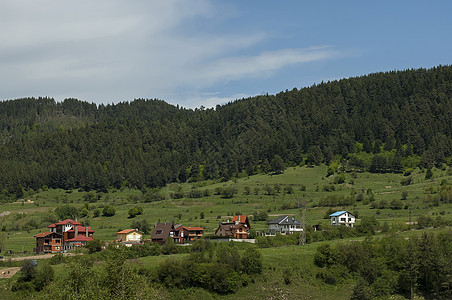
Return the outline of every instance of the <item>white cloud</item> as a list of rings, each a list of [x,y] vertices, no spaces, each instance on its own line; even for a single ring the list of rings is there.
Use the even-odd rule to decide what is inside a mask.
[[[192,107],[203,105],[209,107],[215,104],[237,99],[236,96],[206,95],[205,90],[211,90],[215,85],[263,76],[270,76],[280,69],[291,65],[329,59],[337,55],[333,47],[314,47],[302,49],[282,49],[270,51],[259,50],[258,46],[269,38],[265,33],[257,31],[250,33],[218,33],[213,30],[198,28],[197,22],[219,22],[228,16],[207,0],[188,1],[178,0],[151,1],[83,0],[74,2],[43,0],[3,0],[0,15],[0,50],[0,99],[14,98],[26,96],[50,96],[61,100],[65,97],[75,97],[88,101],[109,103],[137,98],[160,98]],[[196,96],[186,96],[194,92]],[[247,55],[241,54],[246,49]],[[236,91],[243,94],[247,91]]]

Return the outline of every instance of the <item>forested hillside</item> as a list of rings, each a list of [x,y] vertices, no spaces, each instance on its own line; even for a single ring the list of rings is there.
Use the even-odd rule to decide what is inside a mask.
[[[418,166],[429,168],[451,162],[452,148],[452,66],[442,66],[427,70],[422,69],[383,73],[319,84],[312,87],[238,100],[212,109],[187,109],[176,107],[159,100],[136,100],[132,102],[98,106],[74,99],[67,99],[60,104],[49,98],[8,100],[0,103],[0,188],[3,201],[22,196],[24,190],[46,187],[70,189],[77,188],[88,190],[122,186],[153,187],[176,181],[193,181],[207,179],[223,179],[273,171],[282,161],[287,166],[291,165],[324,163],[339,166],[346,171],[397,172]]]

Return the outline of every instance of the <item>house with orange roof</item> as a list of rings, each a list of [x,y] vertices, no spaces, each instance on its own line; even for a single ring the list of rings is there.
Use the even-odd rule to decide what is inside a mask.
[[[83,226],[82,223],[69,219],[48,225],[49,231],[35,235],[36,241],[36,245],[35,252],[40,253],[48,253],[65,252],[74,249],[75,247],[84,246],[89,241],[94,239],[94,230],[87,226]]]
[[[144,234],[137,229],[127,229],[117,232],[117,241],[120,243],[129,247],[133,245],[133,244],[137,244],[141,242],[143,235]]]
[[[179,224],[174,227],[173,235],[173,239],[175,243],[179,243],[180,244],[196,240],[197,239],[202,238],[204,231],[204,229],[200,227],[189,227],[183,226]]]

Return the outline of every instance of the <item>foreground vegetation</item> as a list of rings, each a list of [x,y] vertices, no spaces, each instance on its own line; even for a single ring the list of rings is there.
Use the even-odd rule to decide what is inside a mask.
[[[39,263],[36,267],[29,260],[23,263],[21,271],[12,278],[0,282],[5,299],[40,298],[65,299],[210,299],[219,298],[230,299],[244,297],[251,299],[260,299],[270,297],[306,299],[386,299],[390,296],[394,299],[404,299],[413,296],[429,299],[450,299],[452,283],[449,278],[452,273],[452,263],[448,257],[452,248],[452,230],[413,232],[400,235],[392,234],[359,240],[346,240],[323,243],[314,243],[301,246],[285,246],[274,248],[259,249],[247,243],[220,243],[200,240],[183,250],[184,254],[147,255],[129,248],[112,246],[100,252],[65,258],[57,257]]]

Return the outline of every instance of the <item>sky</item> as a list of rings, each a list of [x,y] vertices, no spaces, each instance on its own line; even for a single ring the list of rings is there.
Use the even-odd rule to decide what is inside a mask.
[[[28,97],[51,97],[58,101],[73,97],[88,102],[108,104],[134,100],[138,98],[159,99],[188,108],[211,107],[238,99],[310,86],[317,83],[380,72],[452,64],[452,1],[385,1],[325,1],[215,0],[95,0],[61,1],[51,0],[0,0],[0,100]]]

